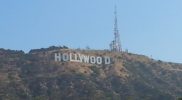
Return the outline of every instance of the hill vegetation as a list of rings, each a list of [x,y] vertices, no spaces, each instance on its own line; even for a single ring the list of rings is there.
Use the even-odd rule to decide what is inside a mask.
[[[0,100],[175,100],[178,98],[182,97],[182,64],[173,63],[154,60],[145,56],[123,52],[124,53],[119,53],[102,50],[76,50],[68,49],[66,46],[62,47],[53,47],[47,48],[31,50],[29,53],[25,53],[22,51],[8,50],[0,49]],[[113,62],[109,65],[103,65],[90,64],[75,62],[54,62],[54,52],[76,52],[84,54],[92,55],[96,56],[101,55],[105,55],[109,56],[113,58]]]

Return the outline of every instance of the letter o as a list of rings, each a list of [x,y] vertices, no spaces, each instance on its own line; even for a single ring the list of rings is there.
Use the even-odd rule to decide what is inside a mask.
[[[102,64],[102,58],[101,57],[97,57],[97,64]]]
[[[62,56],[63,61],[68,61],[69,59],[69,55],[66,53],[65,52]]]
[[[90,56],[90,63],[95,64],[96,62],[96,60],[94,56]]]

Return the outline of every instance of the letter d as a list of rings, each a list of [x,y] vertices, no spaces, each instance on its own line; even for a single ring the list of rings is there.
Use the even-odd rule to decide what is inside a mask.
[[[110,64],[111,62],[111,61],[110,57],[104,57],[105,61],[105,64]]]

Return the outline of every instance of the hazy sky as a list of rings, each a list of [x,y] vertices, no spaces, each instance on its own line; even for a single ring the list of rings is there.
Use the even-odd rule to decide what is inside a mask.
[[[182,63],[182,0],[0,0],[0,48],[12,49],[17,50],[23,50],[27,52],[31,49],[37,48],[48,47],[53,45],[60,46],[65,45],[71,48],[84,48],[87,46],[94,49],[109,49],[109,44],[113,39],[114,8],[114,4],[116,3],[118,7],[118,17],[119,29],[121,37],[122,47],[124,50],[128,48],[129,52],[151,56],[156,59],[160,59],[165,61],[169,61],[178,62]]]

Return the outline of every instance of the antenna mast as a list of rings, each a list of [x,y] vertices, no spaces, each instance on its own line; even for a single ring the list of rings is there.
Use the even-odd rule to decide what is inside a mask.
[[[118,24],[117,13],[117,7],[115,4],[115,9],[114,13],[115,17],[114,22],[114,40],[111,42],[110,47],[111,51],[120,52],[122,51],[121,46],[120,36],[118,28]]]

